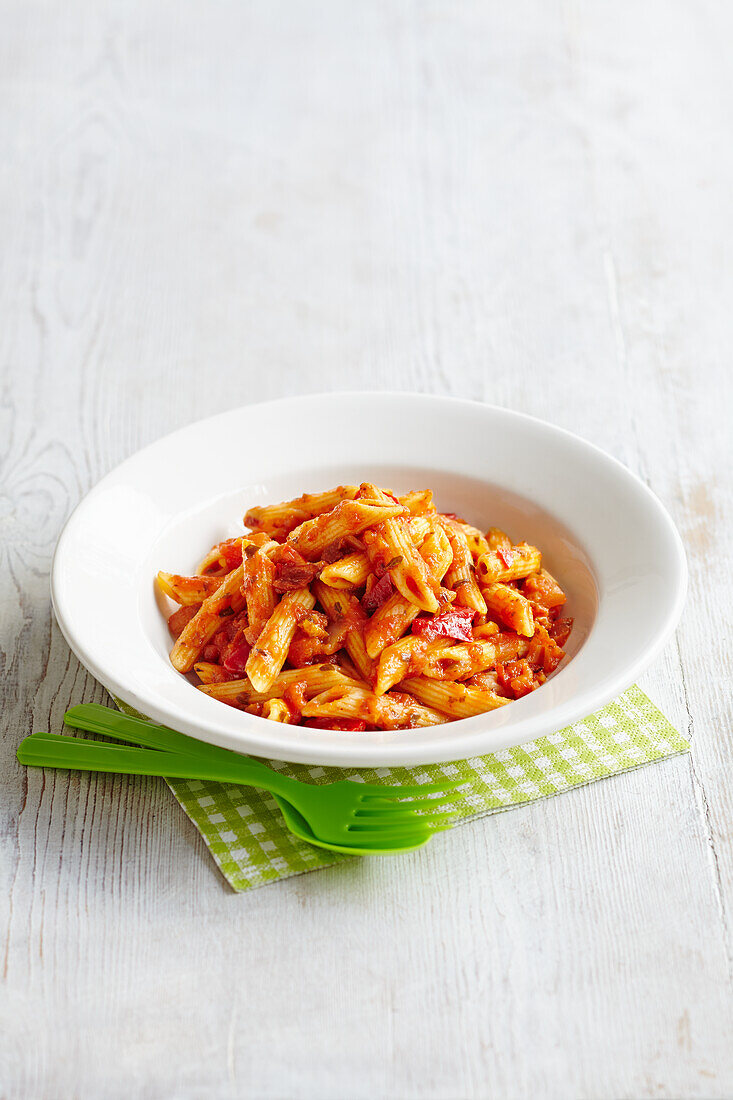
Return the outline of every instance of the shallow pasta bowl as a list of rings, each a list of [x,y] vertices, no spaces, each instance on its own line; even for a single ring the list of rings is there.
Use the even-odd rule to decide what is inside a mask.
[[[653,658],[678,622],[686,590],[686,562],[680,539],[665,509],[643,483],[615,460],[574,435],[528,416],[476,403],[418,395],[355,393],[299,397],[235,409],[179,430],[135,454],[106,476],[77,507],[59,538],[52,571],[52,598],[59,625],[76,656],[111,693],[162,724],[217,745],[270,758],[347,767],[410,765],[461,759],[515,745],[561,728],[589,714],[624,690]],[[156,590],[154,579],[159,569],[188,574],[211,544],[244,532],[242,517],[249,506],[284,500],[339,484],[372,480],[399,493],[415,488],[433,488],[438,509],[457,513],[484,530],[493,525],[541,548],[544,563],[569,595],[565,612],[576,620],[565,661],[547,683],[527,697],[484,715],[427,728],[384,732],[331,731],[280,724],[239,711],[201,693],[170,665],[166,617],[173,608]]]

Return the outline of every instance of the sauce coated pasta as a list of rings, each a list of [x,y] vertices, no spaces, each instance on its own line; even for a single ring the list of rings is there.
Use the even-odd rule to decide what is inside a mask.
[[[193,577],[160,572],[157,581],[163,594],[180,605],[167,621],[175,640],[170,657],[175,669],[196,679],[198,689],[223,703],[274,721],[335,730],[404,729],[441,723],[492,711],[539,688],[562,661],[573,620],[561,615],[566,598],[558,582],[544,569],[540,550],[493,527],[484,532],[454,514],[438,512],[430,490],[416,490],[399,497],[371,482],[305,495],[293,501],[250,509],[243,521],[250,533],[218,543],[205,555]]]

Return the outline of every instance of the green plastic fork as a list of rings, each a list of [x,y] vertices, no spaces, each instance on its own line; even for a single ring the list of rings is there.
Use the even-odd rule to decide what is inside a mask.
[[[72,708],[66,715],[67,724],[134,744],[122,747],[70,736],[37,733],[25,739],[18,748],[18,760],[26,765],[219,781],[263,788],[274,794],[290,832],[317,846],[350,854],[390,855],[420,847],[455,820],[455,814],[444,811],[445,799],[460,783],[449,782],[396,787],[361,783],[345,780],[323,785],[306,784],[277,772],[262,762],[191,738],[151,722],[129,717],[93,703]]]

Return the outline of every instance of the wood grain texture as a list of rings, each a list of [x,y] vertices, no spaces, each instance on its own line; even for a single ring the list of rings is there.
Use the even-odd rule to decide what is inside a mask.
[[[0,789],[0,1095],[26,1100],[65,1097],[477,1100],[486,1097],[733,1097],[733,776],[730,607],[733,601],[731,425],[731,67],[732,8],[702,0],[481,4],[478,0],[171,3],[5,3],[0,41],[0,524],[0,697],[4,730]],[[27,774],[15,765],[14,746],[32,728],[57,728],[68,704],[104,698],[61,639],[47,604],[50,557],[63,518],[95,481],[127,454],[169,430],[234,404],[333,388],[404,388],[484,399],[544,417],[588,437],[636,470],[670,507],[690,551],[691,596],[681,629],[641,685],[694,740],[693,754],[460,829],[409,857],[343,866],[235,897],[224,887],[196,833],[158,780]]]

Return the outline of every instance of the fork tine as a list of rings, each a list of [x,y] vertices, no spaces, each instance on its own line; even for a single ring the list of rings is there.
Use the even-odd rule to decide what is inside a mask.
[[[416,824],[431,827],[434,823],[457,819],[457,814],[444,813],[434,814],[424,814],[386,813],[378,815],[363,815],[357,812],[354,818],[358,824],[369,825],[378,828],[390,825]]]
[[[398,802],[388,803],[384,806],[361,806],[359,810],[354,810],[352,817],[362,817],[366,821],[385,821],[387,817],[393,817],[401,821],[413,821],[423,822],[439,813],[449,814],[458,812],[455,806],[450,806],[437,800],[430,806],[414,806],[407,802]]]
[[[441,783],[377,787],[376,785],[364,785],[364,793],[361,800],[377,798],[383,798],[392,801],[421,795],[432,794],[448,793],[459,787],[466,785],[467,781],[448,781]]]
[[[381,813],[393,811],[420,810],[433,810],[438,807],[452,805],[450,798],[432,797],[434,798],[414,799],[401,801],[397,800],[386,800],[382,802],[376,799],[363,800],[360,809],[355,813]]]
[[[355,811],[353,818],[363,824],[373,823],[378,826],[383,823],[407,823],[424,820],[422,816],[412,811],[393,811],[386,807],[383,811],[373,810]]]

